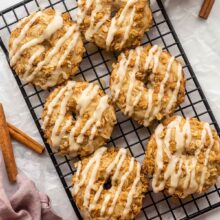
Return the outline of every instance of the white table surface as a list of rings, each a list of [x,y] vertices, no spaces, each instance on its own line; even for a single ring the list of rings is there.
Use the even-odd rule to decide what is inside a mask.
[[[212,13],[207,21],[198,18],[198,13],[203,0],[166,0],[165,4],[169,15],[187,55],[191,63],[206,96],[219,124],[220,124],[220,0],[216,0]],[[18,143],[14,142],[15,153],[17,165],[20,170],[35,182],[39,190],[46,192],[50,197],[54,208],[58,214],[66,220],[71,220],[76,219],[74,212],[68,200],[52,164],[47,155],[40,156],[27,150]],[[1,71],[0,90],[0,100],[4,105],[8,120],[40,141],[41,140],[21,94],[13,77],[9,70],[3,54],[0,52],[0,67]],[[220,208],[199,217],[202,220],[208,219],[211,220],[217,220],[220,216]],[[22,0],[1,0],[0,11]],[[11,192],[10,186],[7,190]],[[4,182],[7,184],[7,177]]]

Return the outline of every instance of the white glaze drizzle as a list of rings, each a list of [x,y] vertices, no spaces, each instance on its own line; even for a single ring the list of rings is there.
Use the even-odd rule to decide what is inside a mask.
[[[185,192],[188,187],[190,182],[191,173],[190,170],[190,161],[188,160],[186,160],[185,164],[185,168],[186,174],[183,184],[183,188]]]
[[[79,117],[77,121],[76,122],[75,126],[71,129],[69,137],[69,140],[70,150],[74,150],[74,151],[78,150],[80,146],[78,145],[80,144],[76,143],[75,139],[74,135],[75,136],[76,129],[78,129],[81,123],[82,117],[82,116],[85,112],[87,108],[92,101],[95,96],[97,95],[99,87],[97,86],[99,85],[89,84],[86,89],[84,89],[77,101],[77,105],[76,108],[79,112]]]
[[[161,105],[161,103],[164,93],[164,89],[165,85],[169,78],[171,69],[172,67],[172,65],[174,61],[174,57],[171,57],[169,60],[166,72],[164,78],[161,83],[160,85],[160,89],[158,95],[158,104],[156,108],[155,109],[155,113],[154,111],[155,115],[160,109]]]
[[[16,24],[14,28],[15,30],[21,28],[21,26],[30,18],[28,17],[23,17],[25,18],[21,18],[21,20],[19,20]]]
[[[103,185],[101,185],[98,190],[95,194],[94,198],[92,202],[89,206],[89,211],[91,211],[96,207],[94,206],[98,203],[97,202],[99,199],[104,188],[103,189]]]
[[[73,94],[73,89],[76,83],[77,82],[71,81],[70,80],[67,84],[66,89],[67,87],[66,93],[65,91],[64,97],[60,105],[59,114],[54,126],[52,130],[51,139],[52,143],[54,147],[58,147],[60,143],[62,136],[62,132],[59,133],[59,135],[57,135],[58,130],[62,123],[66,114],[67,106],[69,100]]]
[[[80,96],[78,100],[77,99],[77,104],[76,108],[79,112],[79,115],[83,115],[85,111],[91,102],[97,94],[99,89],[99,86],[95,84],[95,85],[92,83],[88,85],[85,90],[84,89]]]
[[[187,158],[181,153],[189,146],[192,139],[189,119],[186,120],[181,130],[180,128],[180,124],[182,120],[181,116],[177,116],[175,120],[168,124],[166,134],[163,140],[160,138],[164,128],[162,124],[159,125],[155,131],[155,137],[157,145],[156,161],[155,166],[156,166],[156,170],[153,177],[152,185],[154,192],[158,192],[164,189],[166,181],[170,180],[170,186],[168,190],[172,194],[178,185],[180,177],[182,173],[182,167],[184,163],[186,174],[183,181],[183,190],[184,197],[198,190],[201,191],[203,187],[207,170],[207,166],[210,152],[214,144],[214,140],[210,126],[208,123],[204,123],[202,132],[201,137],[201,144],[195,152],[194,158],[190,159]],[[197,182],[196,177],[196,168],[198,157],[206,142],[207,135],[209,136],[210,142],[208,147],[205,153],[205,158],[199,182]],[[167,152],[166,153],[169,159],[168,165],[164,173],[164,179],[159,182],[158,179],[161,174],[161,170],[163,169],[163,152]],[[176,151],[172,156],[169,147],[169,143],[171,139],[171,132],[174,128],[175,130]],[[178,170],[176,172],[176,166],[178,166]]]
[[[105,14],[107,15],[104,15],[102,19],[94,26],[94,24],[90,24],[90,26],[85,33],[85,37],[87,41],[90,41],[94,35],[99,29],[109,18],[110,17],[109,14]]]
[[[134,107],[134,103],[135,102],[131,103],[132,93],[132,91],[134,87],[136,81],[135,76],[136,78],[136,73],[138,72],[140,61],[141,55],[143,48],[141,47],[137,47],[135,50],[136,54],[136,58],[134,67],[133,67],[131,72],[129,76],[129,84],[126,96],[126,103],[125,110],[125,114],[128,114],[130,116],[132,115]]]
[[[136,8],[134,7],[131,12],[131,13],[128,18],[129,22],[126,27],[123,39],[122,40],[120,46],[122,48],[128,39],[129,37],[129,35],[133,22],[136,10]]]
[[[42,54],[45,50],[45,49],[43,46],[41,47],[33,53],[33,54],[28,61],[28,62],[25,73],[24,74],[22,77],[24,79],[25,79],[30,71],[33,67],[33,64],[36,58]]]
[[[106,41],[107,50],[109,50],[109,48],[114,38],[115,32],[117,31],[116,24],[116,17],[114,17],[111,21],[107,36]]]
[[[114,192],[114,194],[112,202],[107,212],[107,216],[110,216],[114,210],[115,206],[119,196],[120,196],[121,191],[124,184],[128,176],[132,171],[134,166],[134,158],[132,158],[129,165],[129,169],[121,178],[121,180],[116,192]],[[104,201],[101,207],[101,216],[103,216],[105,214],[107,207],[109,201],[111,197],[110,195],[112,194],[112,190],[110,190],[110,191],[104,199]],[[117,177],[118,179],[119,171],[120,169],[125,158],[125,157],[123,154],[119,162],[117,168],[116,166],[116,170],[112,179],[113,184],[115,180]]]
[[[118,81],[119,82],[113,81],[112,87],[112,91],[113,101],[115,101],[117,100],[120,93],[121,88],[123,80],[126,74],[126,71],[130,62],[132,55],[134,52],[132,49],[129,53],[128,59],[126,59],[126,57],[124,53],[121,55],[121,59],[119,63],[119,67],[117,71]]]
[[[153,111],[150,117],[146,118],[145,117],[145,121],[144,123],[146,126],[149,125],[149,124],[155,117],[160,110],[161,108],[161,102],[164,95],[164,91],[165,85],[169,78],[171,69],[172,67],[172,65],[174,61],[174,57],[171,57],[169,60],[166,72],[164,77],[161,83],[160,82],[160,87],[159,92],[157,96],[158,98],[157,103],[158,101],[157,106],[155,106]]]
[[[188,188],[187,187],[184,193],[186,195],[190,194],[197,190],[199,188],[199,184],[196,180],[196,167],[199,155],[201,151],[204,146],[206,139],[207,132],[206,127],[206,126],[210,126],[206,123],[204,123],[203,129],[201,135],[201,143],[199,147],[197,149],[195,153],[195,157],[193,158],[191,162],[191,166],[190,179],[189,181],[185,183]],[[202,175],[201,176],[202,178]],[[201,185],[201,182],[200,183]]]
[[[95,161],[95,165],[94,165],[89,178],[88,183],[85,190],[84,196],[84,200],[83,205],[84,207],[88,207],[89,206],[89,202],[90,192],[94,185],[96,176],[97,175],[98,167],[99,169],[101,159],[103,155],[106,151],[107,148],[100,148],[102,149],[101,151],[97,156]]]
[[[61,136],[65,135],[66,132],[68,127],[70,127],[72,124],[72,116],[70,116],[69,119],[67,119],[64,123],[64,125],[61,130],[60,136],[63,137]]]
[[[36,13],[32,16],[32,17],[24,26],[17,37],[13,40],[11,49],[9,53],[9,57],[11,58],[14,54],[16,50],[18,45],[25,37],[27,32],[30,28],[32,24],[36,21],[38,17],[42,15],[42,12],[40,11]],[[21,27],[23,24],[28,18],[25,18],[23,22],[23,19],[16,28],[16,29]]]
[[[71,193],[72,191],[72,195],[74,195],[78,192],[75,190],[79,190],[79,186],[78,185],[80,181],[80,175],[82,167],[82,163],[80,160],[77,164],[77,169],[75,174],[76,182],[72,188]]]
[[[78,6],[77,21],[78,25],[80,25],[83,21],[89,8],[90,8],[94,0],[88,0],[84,1],[86,2],[86,5],[84,6],[82,6],[82,0],[79,0],[78,3],[79,8]],[[81,9],[83,8],[84,10]]]
[[[178,156],[174,155],[173,157],[172,155],[171,162],[168,164],[166,172],[164,174],[164,180],[167,181],[170,177],[170,186],[169,190],[168,190],[170,194],[173,194],[174,191],[178,185],[179,181],[179,178],[182,172],[183,159]],[[176,167],[178,163],[178,169],[176,172]]]
[[[122,188],[127,178],[132,171],[134,167],[134,158],[132,157],[131,161],[130,159],[129,170],[122,176],[121,181],[117,190],[113,198],[113,200],[110,207],[109,208],[107,213],[109,217],[113,212],[115,207],[115,206],[120,195],[122,190]]]
[[[186,195],[186,196],[192,193],[197,190],[198,186],[198,184],[196,180],[196,170],[195,170],[197,163],[197,156],[199,155],[196,155],[195,158],[192,158],[191,165],[192,167],[190,171],[187,171],[190,173],[190,177],[188,181],[186,183],[185,181],[185,186],[189,187],[187,188],[185,188],[184,195]]]
[[[152,72],[149,78],[152,81],[154,78],[154,76],[157,71],[159,64],[159,59],[162,52],[162,48],[157,45],[154,45],[149,51],[144,67],[145,71],[148,70],[151,62],[153,60]]]
[[[162,52],[162,50],[158,45],[154,45],[149,51],[147,57],[144,67],[145,71],[148,70],[151,62],[153,59],[152,74],[150,76],[150,80],[153,80],[155,74],[159,65],[159,59]],[[148,126],[149,124],[149,123],[148,119],[150,114],[152,110],[153,104],[153,99],[154,89],[152,88],[148,88],[147,97],[147,102],[148,104],[147,109],[145,113],[144,120],[144,126]]]
[[[177,76],[177,80],[176,85],[171,97],[170,98],[166,108],[166,112],[169,113],[170,110],[173,105],[177,100],[178,93],[180,88],[180,84],[182,79],[182,67],[180,63],[178,66]]]
[[[106,169],[106,171],[104,175],[105,175],[104,179],[108,178],[109,175],[116,165],[117,165],[118,168],[119,164],[119,159],[123,157],[123,158],[125,157],[127,152],[126,151],[124,148],[121,148],[118,152],[114,160],[110,163]],[[103,190],[103,185],[100,185],[100,186],[94,197],[94,199],[90,205],[89,209],[90,211],[94,209],[96,204],[100,197]],[[102,208],[102,213],[106,209],[104,204],[103,203],[104,208]]]
[[[70,43],[69,43],[67,48],[64,52],[59,59],[57,66],[57,68],[61,68],[60,67],[66,58],[73,49],[75,46],[80,35],[80,34],[78,31],[76,32],[72,35],[73,37]]]
[[[75,195],[77,194],[80,188],[85,182],[88,176],[88,174],[93,164],[97,162],[96,161],[101,159],[101,156],[105,153],[106,149],[107,148],[103,147],[95,151],[94,155],[93,156],[86,165],[84,169],[82,170],[81,177],[83,178],[79,178],[78,181],[76,181],[72,189],[72,194]],[[96,167],[96,171],[98,168],[99,167]],[[87,198],[84,198],[84,202],[85,200]],[[91,179],[91,176],[90,177]],[[88,188],[88,185],[87,186]]]
[[[192,161],[192,165],[191,176],[190,181],[185,184],[190,186],[188,187],[190,188],[186,189],[185,194],[186,195],[193,193],[194,191],[198,189],[200,191],[201,191],[204,183],[204,180],[207,169],[207,165],[209,157],[209,154],[214,143],[214,142],[211,129],[208,123],[204,123],[204,124],[201,136],[201,143],[195,153],[195,156]],[[207,132],[210,139],[210,143],[205,153],[205,158],[204,163],[201,174],[199,184],[196,180],[196,167],[199,155],[205,144],[206,142],[207,134]]]
[[[115,172],[112,178],[112,182],[115,183],[115,181],[118,177],[120,173],[120,170],[123,164],[126,157],[126,155],[124,151],[119,161],[115,170]]]
[[[158,55],[158,53],[155,59],[154,56],[154,54],[157,50],[158,49],[158,45],[154,45],[153,48],[152,46],[148,53],[147,58],[145,62],[144,69],[147,70],[149,69],[150,62],[154,59],[154,61],[157,60],[159,60]],[[153,66],[152,70],[153,68],[154,72],[157,67],[158,65],[158,62],[154,62],[153,65]],[[156,66],[155,68],[154,66]]]
[[[144,117],[144,126],[148,126],[149,124],[148,118],[153,106],[153,98],[154,90],[151,88],[149,88],[147,92],[147,107]]]
[[[133,104],[130,108],[132,109],[130,111],[133,115],[134,108],[139,102],[143,94],[144,88],[144,84],[141,84],[140,88],[141,86],[141,88],[138,94],[135,98]]]
[[[43,120],[43,123],[42,128],[45,129],[49,121],[50,117],[52,114],[56,105],[57,105],[61,97],[62,97],[66,90],[66,87],[63,87],[52,100],[48,105],[47,109],[47,113]]]
[[[35,38],[24,44],[19,48],[11,58],[10,62],[11,66],[15,65],[16,61],[19,59],[23,52],[25,50],[42,42],[46,39],[49,39],[52,35],[53,34],[59,29],[63,26],[63,19],[61,15],[61,12],[56,12],[54,17],[51,22],[50,22],[45,30],[42,35],[41,35],[37,38]]]
[[[100,214],[103,218],[103,216],[107,207],[108,203],[111,198],[111,195],[109,194],[107,194],[104,199],[104,201],[101,207],[101,211]]]
[[[137,162],[136,172],[136,176],[134,181],[128,194],[127,200],[124,211],[123,212],[123,217],[125,218],[126,216],[129,212],[131,208],[131,205],[133,200],[133,196],[135,193],[135,191],[137,187],[137,185],[140,180],[141,165],[138,163]]]
[[[204,124],[204,129],[206,129],[206,135],[207,133],[210,140],[210,142],[207,149],[205,154],[205,158],[203,167],[201,176],[199,186],[199,191],[203,191],[202,190],[205,180],[205,178],[207,170],[207,166],[209,158],[210,150],[211,152],[214,142],[214,141],[211,129],[209,124],[207,123]],[[205,144],[205,141],[204,142]]]
[[[84,139],[84,135],[89,128],[94,124],[92,129],[91,132],[91,136],[94,137],[94,135],[98,126],[100,125],[100,121],[102,117],[103,112],[107,109],[108,105],[108,96],[106,95],[102,97],[101,97],[97,107],[93,114],[85,124],[81,131],[79,136],[77,138],[77,143],[82,143]],[[91,139],[90,136],[89,139]]]
[[[128,0],[119,17],[117,21],[115,16],[111,21],[107,36],[106,41],[106,45],[108,51],[114,38],[115,34],[118,29],[118,27],[127,19],[125,19],[129,11],[130,6],[136,2],[138,0]],[[127,25],[130,26],[131,26],[131,24]],[[133,20],[132,21],[133,23]],[[125,38],[125,35],[124,36]]]
[[[153,73],[156,73],[157,69],[159,65],[159,59],[162,52],[162,48],[158,48],[158,50],[156,54],[155,55],[154,57],[153,55],[154,63],[152,70]],[[151,78],[153,79],[152,75]]]
[[[86,40],[90,41],[94,35],[103,24],[109,19],[110,15],[107,11],[106,14],[98,21],[96,25],[95,24],[95,18],[98,12],[102,11],[103,7],[101,3],[101,0],[95,0],[95,7],[91,14],[90,21],[90,25],[88,29],[86,30],[85,35]]]
[[[28,76],[26,78],[27,82],[32,81],[36,74],[38,74],[40,70],[41,70],[43,66],[48,64],[54,56],[58,53],[60,49],[63,45],[66,40],[70,38],[70,37],[73,33],[75,29],[75,25],[74,25],[69,28],[68,29],[64,35],[57,41],[55,45],[45,58],[40,62],[39,62],[37,66],[32,73]],[[53,73],[52,76],[57,75],[56,79],[55,80],[59,77],[60,73],[58,70],[56,75],[54,71]]]
[[[127,153],[126,149],[122,148],[118,151],[118,152],[116,156],[114,161],[111,163],[109,165],[106,170],[106,174],[109,175],[111,171],[112,171],[115,166],[116,165],[117,165],[116,168],[117,169],[119,165],[118,160],[121,158],[123,158],[123,162],[124,161],[124,157],[125,157]]]

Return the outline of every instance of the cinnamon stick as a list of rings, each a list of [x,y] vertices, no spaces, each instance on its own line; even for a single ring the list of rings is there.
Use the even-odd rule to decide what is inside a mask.
[[[36,141],[30,137],[22,131],[17,128],[13,125],[9,123],[7,123],[9,130],[9,132],[12,138],[13,138],[19,142],[23,144],[27,147],[40,154],[43,153],[44,149],[44,147]]]
[[[11,182],[15,182],[16,180],[17,173],[17,169],[13,151],[12,145],[10,137],[6,120],[2,104],[0,102],[0,143],[4,160],[8,177]]]
[[[210,13],[212,8],[215,1],[216,0],[204,0],[203,4],[200,11],[199,16],[204,19],[207,19]]]

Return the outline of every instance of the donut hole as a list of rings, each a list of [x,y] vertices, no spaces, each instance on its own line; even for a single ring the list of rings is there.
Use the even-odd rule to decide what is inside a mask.
[[[144,83],[144,84],[147,89],[149,89],[153,87],[151,82],[147,81],[145,82]]]
[[[145,87],[149,89],[153,87],[153,83],[152,80],[153,82],[152,75],[153,73],[152,72],[148,72],[144,78],[143,82],[144,82]]]
[[[52,46],[53,46],[49,40],[44,40],[42,43],[42,45],[45,49],[45,51],[50,50],[48,49],[52,48]]]
[[[112,185],[112,182],[110,177],[108,178],[107,178],[103,185],[103,188],[107,190],[111,189]]]
[[[76,114],[75,112],[72,112],[72,117],[76,120],[77,115]]]
[[[112,19],[116,14],[118,12],[114,10],[112,12],[111,10],[111,15],[110,15]]]
[[[115,17],[118,12],[120,9],[121,5],[118,3],[114,2],[112,5],[111,10],[111,15],[110,13],[111,18]]]

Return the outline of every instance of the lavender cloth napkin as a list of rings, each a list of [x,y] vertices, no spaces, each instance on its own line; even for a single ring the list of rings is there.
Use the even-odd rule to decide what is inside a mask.
[[[26,177],[19,174],[17,176],[17,191],[9,199],[6,193],[3,185],[2,164],[2,156],[0,151],[0,220],[61,220],[63,219],[54,214],[51,210],[50,201],[49,197],[45,194],[38,191],[34,183]]]

